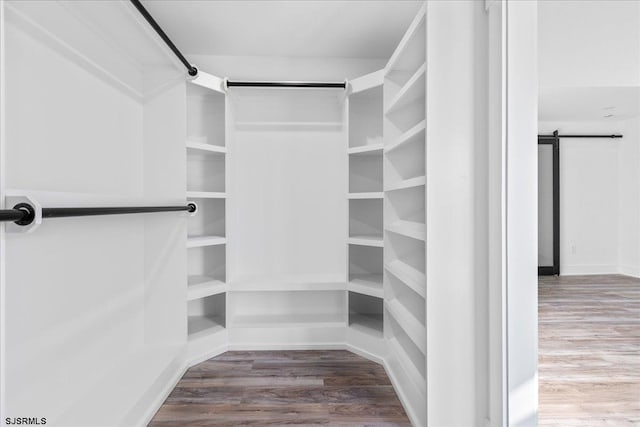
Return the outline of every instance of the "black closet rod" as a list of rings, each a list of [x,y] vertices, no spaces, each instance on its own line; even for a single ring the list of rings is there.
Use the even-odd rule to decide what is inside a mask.
[[[278,87],[301,88],[339,88],[346,89],[346,82],[315,82],[293,81],[244,81],[226,80],[227,87]]]
[[[88,216],[107,215],[126,214],[149,213],[179,211],[195,212],[197,208],[194,203],[190,203],[185,206],[157,206],[135,207],[70,207],[48,208],[42,208],[42,218],[52,218],[71,217]],[[13,207],[13,209],[0,210],[0,221],[5,222],[12,221],[19,225],[25,226],[30,224],[34,221],[36,212],[33,206],[27,203],[19,203]]]
[[[603,135],[575,135],[571,134],[569,135],[538,135],[538,138],[543,139],[567,138],[621,138],[624,136],[619,134]]]
[[[198,72],[197,68],[191,65],[184,56],[158,24],[142,4],[139,0],[130,0],[130,1],[156,32],[173,52],[184,65],[187,69],[190,76],[196,76]]]

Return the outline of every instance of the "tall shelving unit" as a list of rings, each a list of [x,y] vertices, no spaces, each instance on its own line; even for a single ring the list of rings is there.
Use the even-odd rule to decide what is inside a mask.
[[[385,68],[384,85],[384,238],[385,247],[384,292],[384,329],[389,351],[387,365],[391,378],[399,393],[407,404],[412,419],[426,425],[426,356],[427,348],[426,325],[426,156],[426,7],[423,7],[404,36]]]
[[[235,237],[229,242],[227,315],[229,334],[229,347],[234,349],[319,348],[332,348],[344,342],[347,322],[346,303],[346,254],[344,229],[346,206],[344,173],[347,169],[345,151],[345,126],[342,119],[344,91],[311,89],[230,87],[228,91],[227,146],[232,153],[232,194],[228,227]]]
[[[200,71],[197,78],[189,81],[186,88],[187,126],[186,144],[187,156],[187,179],[186,198],[198,204],[198,211],[188,220],[187,253],[187,316],[188,350],[190,359],[205,357],[217,348],[226,344],[227,335],[226,328],[226,220],[227,153],[225,129],[226,99],[223,80]]]
[[[348,137],[348,147],[347,152],[349,168],[348,200],[349,204],[348,249],[348,319],[347,342],[374,357],[380,359],[384,357],[385,349],[383,338],[383,264],[384,260],[383,221],[383,94],[384,69],[361,77],[350,82],[350,90],[347,107]]]

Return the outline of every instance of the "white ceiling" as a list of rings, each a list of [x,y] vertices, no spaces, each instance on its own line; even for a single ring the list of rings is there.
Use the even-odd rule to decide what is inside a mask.
[[[420,1],[372,1],[368,0],[332,1],[315,1],[307,0],[277,1],[151,0],[143,0],[144,5],[181,51],[186,54],[253,56],[373,58],[386,59],[390,56],[422,4]]]
[[[633,117],[640,116],[640,87],[636,86],[628,87],[572,87],[544,86],[539,88],[539,121],[613,121],[627,119]]]

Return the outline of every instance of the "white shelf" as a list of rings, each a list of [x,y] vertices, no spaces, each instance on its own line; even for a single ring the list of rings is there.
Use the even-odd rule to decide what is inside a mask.
[[[203,70],[199,70],[197,75],[193,80],[188,80],[189,83],[197,85],[221,93],[226,93],[225,84],[225,80],[221,78],[215,76],[202,71]]]
[[[420,271],[399,260],[395,260],[385,265],[386,270],[422,297],[425,298],[426,294],[426,275]]]
[[[385,196],[383,192],[363,192],[361,193],[349,193],[348,195],[348,199],[381,199]]]
[[[224,330],[224,320],[222,316],[204,315],[198,316],[188,316],[188,339],[191,340],[207,337]]]
[[[391,113],[405,106],[418,99],[426,97],[426,64],[423,64],[399,91],[390,103],[388,108],[386,110],[386,114]]]
[[[224,192],[213,192],[191,191],[187,191],[186,194],[187,199],[196,199],[200,198],[201,199],[205,198],[210,199],[223,199],[227,197],[227,194]]]
[[[187,300],[189,301],[223,293],[227,290],[227,285],[222,281],[206,276],[188,276]]]
[[[388,186],[386,190],[384,190],[388,192],[400,190],[424,186],[426,185],[426,176],[421,176],[412,178],[401,181],[396,184]]]
[[[407,237],[423,241],[425,240],[426,234],[425,225],[421,223],[409,221],[397,221],[385,227],[385,230]]]
[[[318,128],[325,129],[338,129],[342,128],[342,122],[272,122],[265,121],[263,122],[236,122],[235,124],[236,128],[240,129],[263,128],[310,128],[314,129]]]
[[[351,313],[349,320],[349,327],[356,330],[376,338],[383,338],[383,314],[361,314]]]
[[[192,237],[187,237],[187,248],[193,248],[197,247],[210,246],[221,245],[226,243],[226,238],[221,236],[196,236]]]
[[[405,371],[408,377],[413,379],[415,385],[426,395],[426,383],[425,378],[415,365],[411,358],[406,353],[399,342],[394,337],[388,340],[392,355],[395,356],[399,363]]]
[[[285,314],[281,315],[242,315],[234,317],[232,321],[233,327],[240,328],[306,328],[311,327],[315,328],[322,327],[344,327],[347,321],[344,315],[334,314]]]
[[[383,68],[382,70],[376,71],[349,81],[350,90],[351,94],[355,94],[359,93],[382,86],[384,81],[384,75],[385,71]]]
[[[347,290],[361,294],[379,298],[383,298],[384,294],[383,289],[383,274],[361,274],[359,275],[352,275],[352,279],[347,285]]]
[[[426,327],[421,323],[396,299],[393,299],[389,301],[384,301],[388,311],[413,342],[420,350],[424,354],[426,355]]]
[[[382,236],[369,236],[358,235],[354,236],[350,236],[348,239],[349,244],[365,246],[379,247],[383,247],[383,240]]]
[[[294,279],[289,277],[270,277],[266,278],[242,279],[233,280],[230,285],[229,292],[258,292],[303,291],[342,291],[346,290],[346,282],[337,278],[312,277],[298,278]]]
[[[421,9],[405,33],[389,60],[385,68],[386,72],[396,69],[406,69],[406,61],[405,54],[414,51],[410,48],[417,42],[417,46],[422,47],[422,50],[427,51],[424,48],[426,43],[426,39],[420,40],[415,39],[420,35],[423,35],[426,24],[426,5],[423,5]],[[420,59],[424,59],[421,55]]]
[[[186,145],[187,148],[204,152],[208,153],[221,154],[227,154],[227,148],[223,146],[214,145],[196,141],[194,140],[187,140]]]
[[[426,123],[426,119],[420,122],[399,136],[389,143],[385,149],[385,152],[388,153],[398,148],[409,144],[413,142],[425,142]]]
[[[348,148],[348,155],[378,155],[382,153],[384,147],[382,143],[377,143],[379,144],[374,144],[354,147]]]

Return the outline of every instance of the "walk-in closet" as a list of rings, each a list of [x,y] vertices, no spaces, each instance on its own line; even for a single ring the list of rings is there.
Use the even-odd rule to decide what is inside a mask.
[[[128,426],[149,424],[181,378],[197,378],[198,369],[219,362],[221,379],[248,363],[241,358],[268,352],[280,364],[308,351],[328,352],[306,365],[309,371],[328,369],[329,360],[363,367],[355,385],[382,386],[397,404],[393,417],[362,421],[427,425],[429,355],[428,306],[459,303],[446,298],[428,301],[428,270],[446,265],[447,253],[436,254],[445,230],[459,227],[452,220],[439,227],[429,255],[430,217],[438,218],[461,207],[427,203],[430,191],[441,192],[449,182],[442,170],[458,157],[430,147],[444,145],[443,128],[468,129],[473,123],[449,118],[446,126],[430,128],[430,109],[449,108],[460,96],[449,97],[446,81],[469,71],[437,44],[438,34],[455,30],[442,25],[452,14],[434,3],[414,1],[351,2],[91,1],[32,1],[0,0],[2,49],[2,122],[0,195],[5,223],[1,248],[2,282],[3,418],[36,417],[53,426]],[[478,2],[468,2],[461,11],[466,18],[486,12]],[[208,378],[222,397],[232,382]],[[152,425],[173,425],[166,419],[156,418]],[[430,176],[429,164],[444,166]],[[226,38],[237,25],[237,41]],[[434,356],[442,348],[434,337]],[[278,28],[273,23],[300,20]],[[343,421],[359,425],[356,415]],[[291,381],[306,374],[294,371]]]

